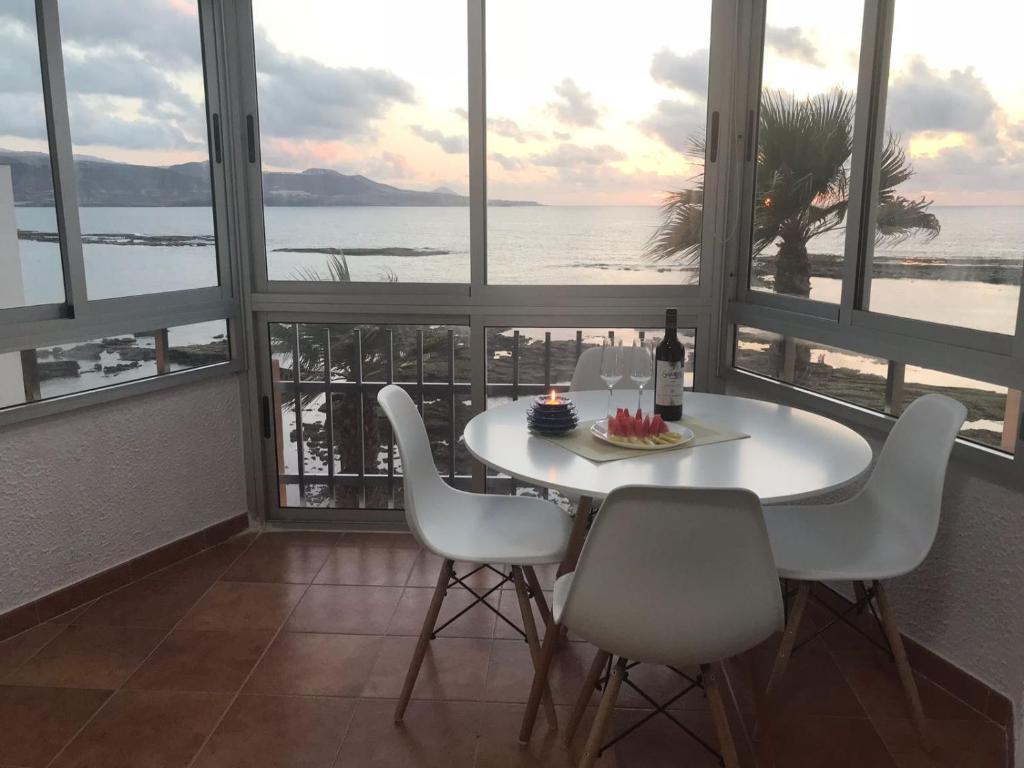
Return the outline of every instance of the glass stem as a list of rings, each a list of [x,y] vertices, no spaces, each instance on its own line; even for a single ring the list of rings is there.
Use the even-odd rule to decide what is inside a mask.
[[[642,405],[642,401],[643,389],[644,385],[641,383],[638,388],[638,411]]]
[[[611,417],[612,395],[612,385],[609,385],[608,390],[608,403],[606,411],[606,416]]]

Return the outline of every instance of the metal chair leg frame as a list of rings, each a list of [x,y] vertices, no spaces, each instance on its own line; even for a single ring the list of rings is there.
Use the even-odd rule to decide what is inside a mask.
[[[513,579],[523,621],[525,633],[536,675],[541,666],[542,658],[542,653],[535,622],[522,569],[517,566],[513,566],[512,571]],[[551,693],[545,675],[542,692],[542,698],[546,716],[552,730],[557,730],[557,718]]]
[[[454,564],[452,560],[445,560],[441,567],[435,589],[403,686],[394,714],[394,722],[401,722],[411,696],[429,643],[434,633],[434,629],[448,586]]]
[[[627,660],[620,657],[614,668],[602,698],[579,763],[579,768],[592,768],[600,754],[602,742],[617,699],[626,670]]]

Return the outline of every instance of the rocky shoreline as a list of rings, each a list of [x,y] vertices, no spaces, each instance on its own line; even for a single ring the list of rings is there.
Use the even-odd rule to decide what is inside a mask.
[[[903,258],[876,254],[872,263],[872,277],[882,279],[921,279],[1006,285],[1020,285],[1023,264],[1013,260],[927,257]],[[809,254],[811,277],[841,279],[844,261],[844,256],[829,254]],[[774,282],[775,259],[773,255],[761,255],[752,261],[752,279],[758,287],[771,288]]]
[[[112,375],[138,368],[145,362],[156,361],[156,350],[152,346],[138,346],[138,340],[153,336],[145,332],[129,336],[110,337],[69,346],[58,346],[37,350],[37,368],[40,381],[79,377],[85,372],[100,372],[104,375]],[[184,368],[197,367],[229,360],[227,341],[223,336],[208,343],[173,346],[168,349],[168,359],[170,363]],[[104,355],[117,357],[115,361],[103,364]]]

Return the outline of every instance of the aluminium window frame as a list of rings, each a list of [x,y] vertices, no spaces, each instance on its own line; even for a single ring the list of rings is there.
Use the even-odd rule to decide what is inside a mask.
[[[886,359],[892,362],[925,367],[1019,390],[1024,388],[1024,268],[1022,274],[1014,334],[1002,334],[885,314],[868,310],[879,163],[884,142],[885,112],[895,4],[898,0],[865,0],[851,164],[850,196],[840,303],[832,304],[749,289],[751,227],[756,159],[751,152],[737,159],[743,166],[741,186],[731,202],[742,233],[734,253],[729,254],[738,276],[725,298],[728,333],[723,334],[721,376],[739,380],[768,397],[777,398],[782,390],[799,388],[736,369],[732,362],[736,325],[749,326]],[[761,68],[767,0],[756,0],[750,14],[750,27],[737,49],[745,54],[746,82],[745,97],[737,100],[737,115],[749,115],[755,132],[761,92]],[[1024,423],[1014,425],[1018,439],[1013,457],[972,444],[959,446],[957,452],[1006,477],[1017,476],[1024,465]],[[887,430],[893,419],[828,397],[800,391],[801,402],[838,418],[849,418],[855,411],[875,429]]]
[[[243,370],[245,357],[241,333],[239,248],[231,232],[237,225],[228,196],[228,158],[223,138],[225,71],[222,46],[223,20],[213,0],[198,0],[200,48],[203,63],[208,155],[218,281],[216,286],[103,299],[88,298],[67,92],[65,80],[58,0],[35,0],[44,101],[65,294],[64,303],[0,310],[0,354],[82,341],[93,338],[167,328],[212,320],[226,320],[228,327],[229,361],[43,400],[28,402],[0,409],[0,427],[120,398]]]

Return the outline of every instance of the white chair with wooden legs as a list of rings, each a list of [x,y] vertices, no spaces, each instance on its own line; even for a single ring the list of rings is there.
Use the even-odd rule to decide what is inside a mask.
[[[412,533],[423,547],[443,559],[435,589],[395,712],[395,722],[402,720],[436,624],[447,590],[456,584],[471,589],[453,571],[456,560],[488,568],[495,565],[510,566],[512,576],[502,577],[513,582],[518,599],[525,636],[535,663],[539,661],[540,645],[530,601],[535,600],[543,618],[551,615],[533,567],[561,562],[568,542],[571,524],[567,515],[555,505],[546,501],[524,497],[482,495],[458,491],[443,481],[438,474],[423,421],[414,402],[404,390],[395,385],[388,385],[379,392],[377,399],[393,428],[402,464],[406,521]],[[545,711],[552,726],[556,725],[553,703],[548,693],[545,697]],[[472,591],[478,602],[497,612],[484,598]]]
[[[582,352],[576,364],[570,386],[571,391],[607,390],[607,385],[601,377],[601,369],[602,347],[593,347]],[[650,356],[650,352],[641,346],[622,346],[623,370],[627,373],[614,385],[614,390],[635,390],[639,387],[628,374],[631,369],[633,356]]]
[[[555,581],[552,620],[555,626],[566,626],[599,649],[571,719],[565,741],[570,742],[608,657],[617,656],[579,765],[588,768],[597,760],[618,692],[630,662],[652,663],[678,668],[700,666],[726,767],[738,766],[738,750],[730,720],[737,721],[735,704],[720,662],[755,646],[783,627],[783,601],[758,497],[746,490],[691,490],[632,486],[614,490],[604,501],[584,546],[576,571]],[[557,643],[555,627],[549,625],[519,738],[528,743]]]
[[[825,505],[765,507],[765,514],[774,556],[781,578],[799,582],[767,687],[766,698],[775,695],[793,651],[813,581],[853,581],[861,610],[873,601],[877,601],[879,620],[893,656],[914,723],[927,750],[930,744],[920,697],[882,580],[910,573],[924,561],[932,546],[938,529],[944,480],[952,445],[968,413],[962,404],[943,395],[929,394],[916,399],[893,425],[868,481],[854,497],[839,503]]]

